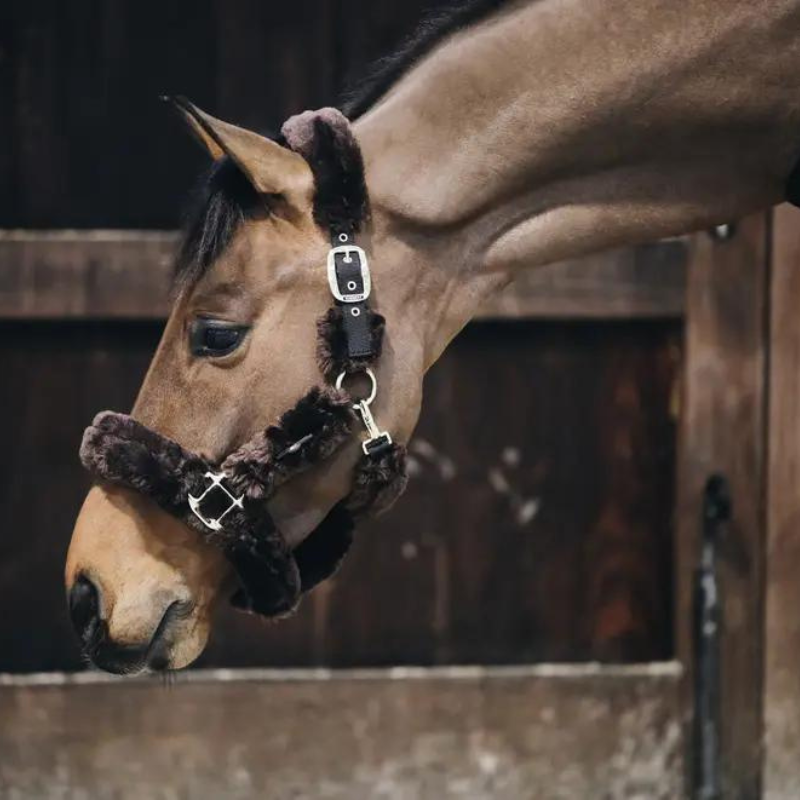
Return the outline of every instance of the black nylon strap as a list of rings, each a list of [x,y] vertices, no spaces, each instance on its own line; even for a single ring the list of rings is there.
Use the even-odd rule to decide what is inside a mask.
[[[336,303],[343,311],[343,328],[346,340],[347,354],[349,358],[370,358],[375,355],[372,331],[372,313],[367,300],[354,303],[343,303],[337,299]],[[349,294],[364,292],[364,285],[362,267],[359,256],[353,252],[348,263],[344,254],[336,254],[334,259],[336,278],[340,293]],[[346,245],[355,245],[355,237],[351,230],[332,231],[331,241],[334,248]]]
[[[378,459],[392,451],[396,446],[387,435],[383,435],[378,438],[366,443],[365,446],[365,454],[371,459]]]
[[[370,358],[373,354],[373,350],[370,318],[372,313],[366,303],[343,304],[343,327],[347,343],[348,354],[349,358]]]

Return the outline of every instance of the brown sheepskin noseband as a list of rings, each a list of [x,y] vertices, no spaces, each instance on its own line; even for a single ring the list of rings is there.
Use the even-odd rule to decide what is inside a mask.
[[[81,462],[97,480],[129,488],[145,495],[221,550],[237,572],[240,586],[231,600],[236,607],[268,616],[286,615],[296,607],[301,595],[334,572],[351,545],[355,518],[386,509],[406,487],[405,449],[377,429],[366,402],[353,400],[341,387],[345,375],[366,370],[380,355],[385,320],[369,308],[369,274],[364,253],[354,242],[369,209],[360,151],[346,119],[333,108],[292,117],[283,127],[283,143],[306,158],[315,176],[315,220],[330,233],[332,246],[328,259],[329,280],[336,303],[318,323],[318,353],[322,374],[337,386],[316,387],[271,425],[215,464],[122,413],[100,412],[85,432],[80,451]],[[291,551],[267,510],[267,502],[284,482],[332,455],[363,423],[369,433],[353,475],[352,491],[297,548]]]

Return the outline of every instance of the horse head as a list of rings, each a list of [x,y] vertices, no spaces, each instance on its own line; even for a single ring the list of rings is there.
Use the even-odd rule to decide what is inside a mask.
[[[213,118],[183,99],[175,104],[213,160],[201,199],[188,225],[177,261],[174,305],[131,415],[151,439],[156,435],[215,464],[278,420],[314,387],[331,380],[330,353],[321,353],[319,330],[329,324],[331,292],[325,266],[331,248],[330,227],[346,211],[367,217],[362,159],[345,119],[331,109],[297,116],[284,126],[282,143]],[[148,496],[104,480],[90,490],[75,525],[65,571],[72,617],[89,657],[100,667],[118,672],[185,666],[199,655],[207,640],[216,603],[236,591],[237,577],[224,553]],[[288,549],[295,552],[350,490],[360,450],[355,436],[330,455],[284,483],[269,502],[269,513]],[[374,371],[381,391],[372,408],[385,427],[401,440],[409,435],[418,415],[423,364],[417,337],[407,333],[400,348],[388,333]],[[398,302],[385,302],[379,287],[371,299],[396,332],[404,330]],[[371,223],[363,226],[363,245],[380,250],[381,232]],[[393,285],[376,261],[373,272],[376,287]],[[126,458],[142,470],[140,454]]]

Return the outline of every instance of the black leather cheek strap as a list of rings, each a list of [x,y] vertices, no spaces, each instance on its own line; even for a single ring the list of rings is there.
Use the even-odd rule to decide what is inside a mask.
[[[342,302],[337,299],[335,304],[343,310],[343,328],[346,340],[348,358],[369,359],[375,356],[374,345],[374,338],[372,334],[372,313],[367,299],[359,302]],[[341,294],[356,294],[364,292],[364,282],[360,257],[355,251],[347,255],[337,252],[334,257],[336,280]],[[332,246],[355,245],[353,233],[346,231],[334,232],[332,239]]]

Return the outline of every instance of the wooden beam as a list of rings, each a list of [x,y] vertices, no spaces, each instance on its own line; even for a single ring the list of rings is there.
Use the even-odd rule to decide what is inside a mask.
[[[769,475],[766,560],[765,723],[764,797],[770,800],[796,800],[800,795],[800,766],[797,761],[800,738],[800,315],[800,211],[785,204],[775,211],[773,247],[769,440]]]
[[[169,288],[170,268],[176,244],[176,234],[172,232],[96,230],[92,231],[0,231],[0,319],[111,318],[156,319],[165,317],[169,309]]]
[[[97,230],[93,231],[0,231],[0,319],[107,318],[162,319],[169,311],[169,277],[177,236],[174,232]],[[520,276],[515,285],[485,305],[478,317],[492,319],[557,318],[608,319],[679,317],[683,312],[687,247],[683,240],[671,240],[624,250],[617,250],[532,270]]]
[[[674,239],[623,249],[612,250],[579,259],[574,259],[530,270],[520,275],[510,288],[488,301],[480,313],[479,318],[602,319],[656,318],[680,318],[684,313],[688,248],[686,240]]]
[[[171,796],[200,800],[301,797],[322,797],[338,800],[372,797],[445,798],[603,798],[642,797],[665,800],[681,797],[681,735],[678,717],[679,666],[670,663],[633,667],[563,666],[409,669],[337,672],[317,671],[221,671],[178,674],[168,689],[157,679],[112,679],[103,675],[0,676],[0,796],[48,799],[67,796],[117,799]]]
[[[690,252],[686,317],[684,384],[679,453],[676,575],[677,579],[676,623],[679,658],[690,669],[692,660],[692,575],[698,561],[702,498],[705,482],[712,473],[723,473],[729,479],[733,501],[733,520],[721,545],[720,572],[724,622],[722,648],[721,727],[724,798],[755,798],[760,796],[763,611],[763,536],[765,517],[766,448],[765,444],[768,286],[768,219],[765,214],[745,219],[728,241],[715,240],[703,233],[694,238]],[[687,680],[687,709],[690,702]]]

